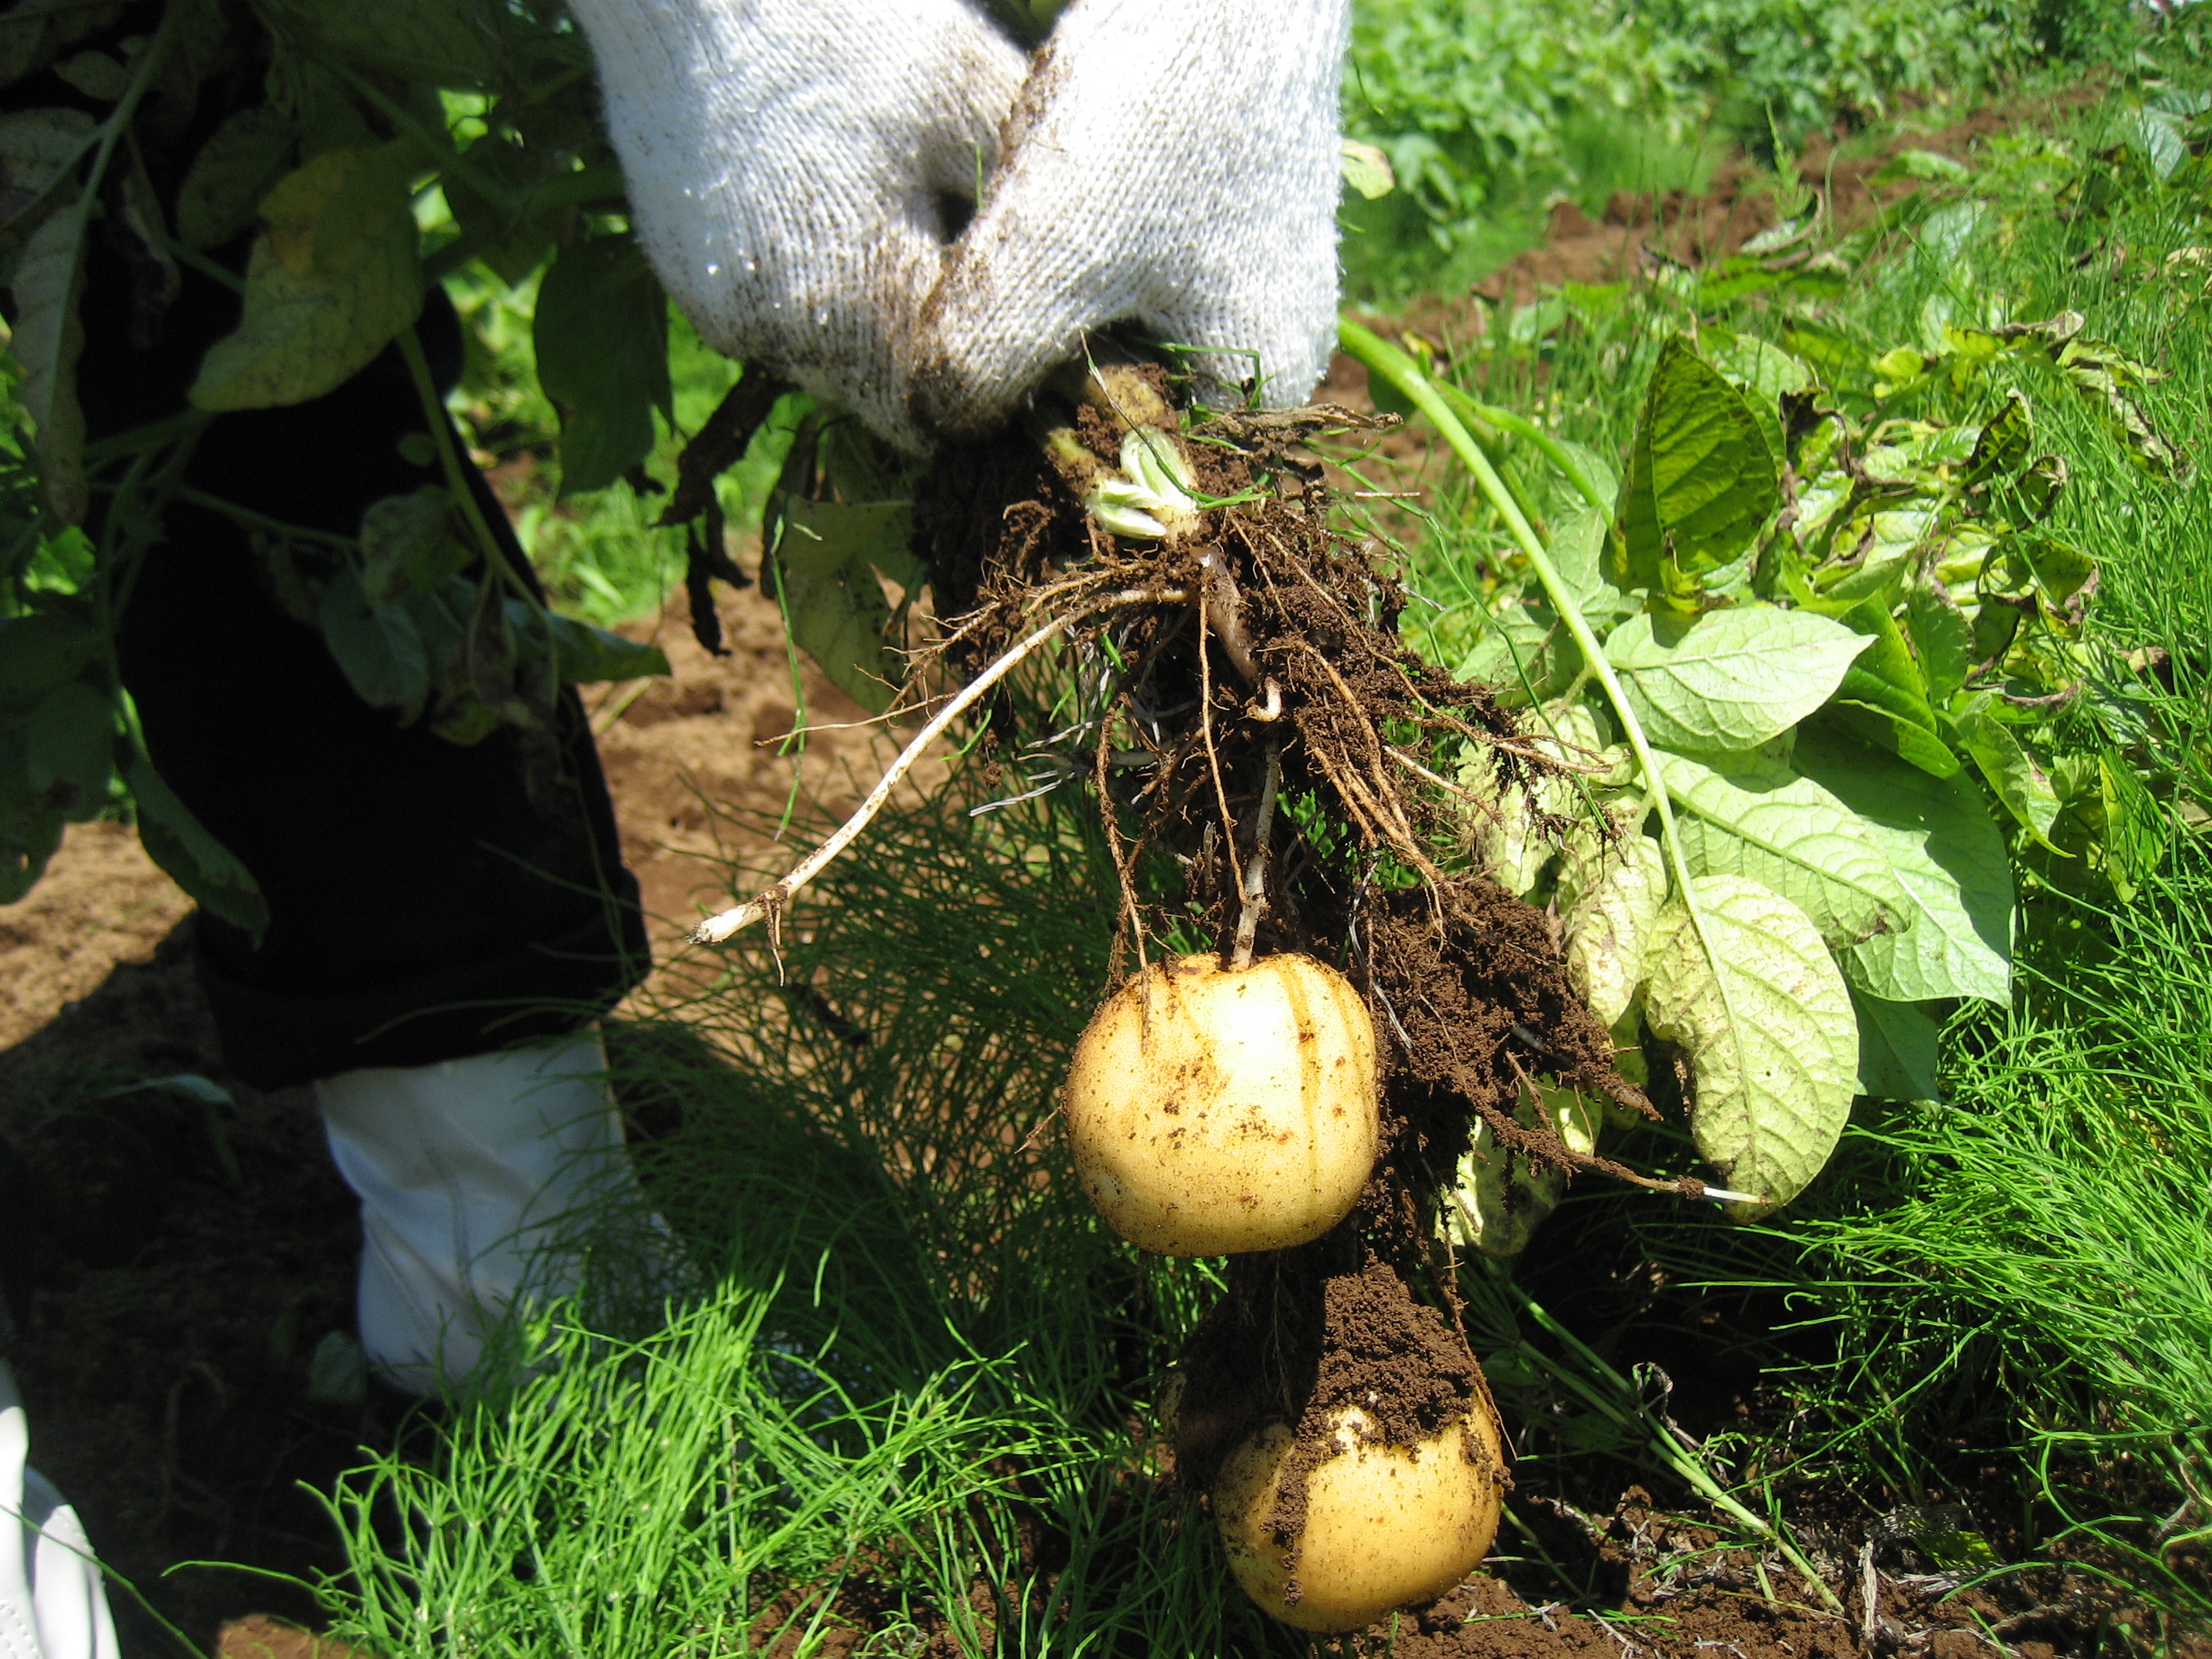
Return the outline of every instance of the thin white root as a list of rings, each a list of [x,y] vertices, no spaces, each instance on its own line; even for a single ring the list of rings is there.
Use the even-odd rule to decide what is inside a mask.
[[[719,945],[755,922],[777,918],[798,891],[814,878],[857,838],[883,808],[898,784],[948,726],[1030,654],[1073,624],[1104,611],[1133,604],[1188,602],[1185,589],[1125,590],[1070,612],[1042,627],[1006,651],[958,693],[923,728],[890,765],[867,796],[839,829],[787,874],[746,902],[703,921],[689,935],[691,943]]]

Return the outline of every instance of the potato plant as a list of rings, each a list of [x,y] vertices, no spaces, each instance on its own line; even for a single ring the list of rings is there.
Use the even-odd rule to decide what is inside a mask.
[[[1511,484],[1490,472],[1537,575],[1505,592],[1461,664],[1526,711],[1552,756],[1576,771],[1518,794],[1486,779],[1480,841],[1497,878],[1559,915],[1574,985],[1620,1041],[1639,1081],[1647,1041],[1687,1065],[1690,1126],[1735,1210],[1753,1216],[1789,1201],[1827,1161],[1855,1096],[1933,1098],[1937,1018],[1958,998],[2008,999],[2014,898],[2005,830],[2125,883],[2145,798],[2131,763],[2116,749],[2060,755],[2057,726],[2091,664],[2080,639],[2094,562],[2041,528],[2066,480],[2063,459],[2034,451],[2030,403],[2014,391],[1982,426],[1850,418],[1820,383],[1815,339],[1803,355],[1711,330],[1666,346],[1652,374],[1624,479],[1589,453],[1544,440]],[[1874,365],[1885,396],[1937,375],[1970,382],[2004,358],[2098,411],[2154,476],[2187,467],[2133,395],[2154,372],[2084,337],[2072,313],[2041,324],[1945,328],[1942,351],[1894,350]],[[1557,1195],[1556,1179],[1479,1146],[1454,1222],[1467,1242],[1510,1255]],[[1414,395],[1486,469],[1475,428],[1499,440],[1513,417],[1431,383],[1408,358],[1362,330],[1347,332],[1379,380]],[[1602,1115],[1538,1091],[1522,1107],[1595,1142]],[[1548,549],[1520,507],[1525,499],[1549,510]]]
[[[1441,425],[1522,542],[1534,578],[1506,592],[1450,676],[1408,656],[1394,636],[1399,596],[1389,571],[1337,538],[1304,444],[1352,417],[1176,410],[1158,371],[1094,366],[1036,431],[957,459],[924,485],[915,519],[948,631],[927,663],[968,677],[963,710],[1048,642],[1063,643],[1074,683],[1047,733],[1027,738],[995,709],[985,735],[1040,788],[1088,779],[1121,851],[1127,951],[1199,933],[1217,949],[1181,964],[1209,988],[1287,962],[1333,962],[1365,1002],[1381,1061],[1381,1144],[1370,1181],[1334,1231],[1316,1209],[1284,1233],[1243,1226],[1263,1180],[1311,1169],[1310,1140],[1261,1129],[1232,1146],[1176,1122],[1194,1073],[1222,1098],[1270,1089],[1307,1032],[1248,1057],[1209,1015],[1194,1054],[1166,964],[1143,965],[1094,1021],[1068,1091],[1068,1126],[1087,1188],[1114,1226],[1146,1248],[1231,1253],[1231,1294],[1189,1353],[1176,1432],[1185,1476],[1210,1492],[1241,1581],[1270,1611],[1312,1629],[1354,1628],[1391,1604],[1381,1586],[1303,1531],[1354,1479],[1346,1448],[1386,1447],[1416,1466],[1457,1429],[1463,1461],[1502,1474],[1463,1434],[1487,1409],[1476,1372],[1436,1420],[1376,1428],[1328,1389],[1331,1356],[1363,1350],[1338,1294],[1379,1272],[1437,1287],[1418,1254],[1435,1241],[1516,1254],[1579,1167],[1761,1215],[1790,1201],[1828,1160],[1855,1096],[1931,1097],[1937,1016],[1952,1000],[2008,995],[2013,896],[2003,825],[2125,878],[2127,762],[2057,754],[2053,731],[2083,666],[2079,632],[2094,563],[2042,531],[2066,468],[2033,448],[2031,405],[2015,392],[1981,426],[1852,418],[1823,392],[1814,356],[1715,331],[1662,352],[1624,471],[1435,382],[1397,349],[1347,323],[1345,340],[1384,391]],[[2063,319],[1948,331],[1942,352],[1890,354],[1882,374],[1971,377],[2005,357],[2104,413],[2153,471],[2181,466],[2129,392],[2148,376]],[[1651,1060],[1673,1066],[1711,1182],[1626,1170],[1598,1150],[1607,1123],[1642,1115]],[[1410,1296],[1381,1316],[1419,1391],[1456,1371]],[[1472,936],[1510,933],[1522,927],[1517,986],[1477,969]],[[1501,1066],[1476,1073],[1470,1036],[1518,1005]],[[776,915],[793,889],[782,884],[705,931]],[[1108,1160],[1146,1148],[1145,1199]],[[1544,907],[1559,928],[1555,950],[1510,895]]]

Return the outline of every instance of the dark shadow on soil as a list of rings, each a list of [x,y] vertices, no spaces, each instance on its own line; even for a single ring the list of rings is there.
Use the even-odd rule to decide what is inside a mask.
[[[220,1621],[257,1609],[313,1621],[313,1599],[295,1585],[179,1562],[230,1559],[300,1578],[341,1570],[344,1559],[329,1516],[305,1485],[326,1492],[368,1444],[390,1445],[399,1413],[388,1404],[322,1404],[308,1398],[309,1360],[325,1334],[349,1330],[358,1228],[355,1202],[331,1168],[309,1092],[301,1088],[264,1095],[225,1073],[191,961],[187,923],[163,939],[150,962],[118,965],[96,989],[0,1057],[0,1127],[28,1179],[28,1201],[16,1214],[27,1328],[10,1352],[27,1405],[33,1462],[72,1501],[107,1565],[203,1650],[213,1646]],[[126,1591],[111,1596],[125,1654],[176,1653],[177,1644]],[[205,1079],[228,1093],[230,1104],[212,1104],[175,1089],[129,1085],[183,1073]]]

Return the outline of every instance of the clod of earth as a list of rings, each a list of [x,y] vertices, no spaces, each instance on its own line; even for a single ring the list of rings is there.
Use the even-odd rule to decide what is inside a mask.
[[[1343,975],[1308,956],[1284,952],[1237,970],[1205,954],[1153,963],[1106,1000],[1086,1028],[1074,1054],[1064,1103],[1077,1169],[1088,1196],[1114,1230],[1143,1249],[1180,1256],[1290,1249],[1322,1237],[1350,1213],[1370,1176],[1379,1139],[1375,1030],[1362,999]]]

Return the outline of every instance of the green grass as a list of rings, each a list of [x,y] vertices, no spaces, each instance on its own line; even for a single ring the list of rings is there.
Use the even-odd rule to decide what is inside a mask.
[[[1791,144],[1835,124],[1850,129],[1918,108],[1929,121],[1963,113],[1972,101],[2027,72],[2077,76],[2083,64],[2124,56],[2134,44],[2136,11],[2124,0],[1875,0],[1845,7],[1791,0],[1677,0],[1555,8],[1534,0],[1366,0],[1354,9],[1352,62],[1344,93],[1346,130],[1390,155],[1401,187],[1389,197],[1346,206],[1347,290],[1355,300],[1387,301],[1418,291],[1455,292],[1538,239],[1548,201],[1566,195],[1594,212],[1614,190],[1701,189],[1705,171],[1739,145],[1765,154],[1775,133]]]

